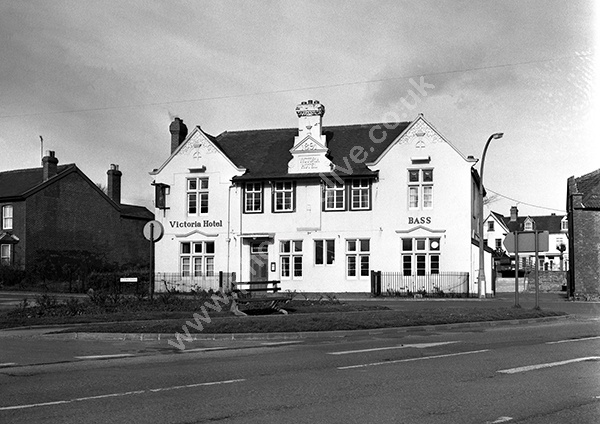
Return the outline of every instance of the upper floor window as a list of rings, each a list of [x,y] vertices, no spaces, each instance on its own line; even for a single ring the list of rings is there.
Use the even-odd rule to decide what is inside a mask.
[[[257,182],[255,183],[246,183],[244,193],[244,213],[258,213],[263,212],[263,190],[262,183]]]
[[[9,229],[13,229],[13,206],[11,205],[6,205],[2,207],[2,229],[9,230]]]
[[[534,229],[534,224],[532,220],[528,219],[524,222],[524,231],[533,231]]]
[[[365,210],[370,209],[371,188],[371,184],[369,179],[364,178],[362,179],[353,179],[352,182],[350,195],[351,207],[352,210]]]
[[[292,182],[275,182],[273,186],[273,212],[294,212],[295,203],[295,184]]]
[[[208,177],[201,177],[199,178],[191,178],[187,179],[187,210],[189,215],[206,214],[209,210],[209,194]]]
[[[568,231],[568,219],[565,217],[564,217],[561,222],[561,231]]]
[[[493,232],[494,230],[494,221],[488,221],[488,231]]]
[[[345,188],[344,184],[336,181],[329,181],[324,183],[324,210],[328,211],[341,210],[345,210]]]
[[[433,209],[433,169],[417,169],[408,171],[408,195],[409,209]]]

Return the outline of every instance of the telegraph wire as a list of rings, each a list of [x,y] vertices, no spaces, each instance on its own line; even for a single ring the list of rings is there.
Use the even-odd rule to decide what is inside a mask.
[[[532,207],[556,212],[565,213],[565,210],[561,210],[547,207],[543,206],[536,205],[518,200],[504,195],[488,188],[486,188],[486,190],[496,195],[506,199],[509,200],[516,202],[517,204],[521,204]]]
[[[551,62],[565,60],[575,58],[581,58],[594,56],[593,53],[578,54],[553,58],[486,66],[461,69],[457,70],[435,72],[384,78],[313,86],[267,91],[219,96],[206,97],[191,99],[135,104],[119,106],[112,106],[82,109],[75,109],[62,111],[31,113],[27,114],[7,115],[0,115],[0,119],[6,118],[27,117],[87,112],[93,112],[134,108],[141,107],[158,106],[219,100],[223,100],[273,94],[278,94],[309,90],[340,87],[414,78],[445,75],[511,67]]]

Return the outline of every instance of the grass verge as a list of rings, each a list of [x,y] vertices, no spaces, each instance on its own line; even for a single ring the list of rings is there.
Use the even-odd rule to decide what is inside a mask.
[[[372,310],[320,313],[299,313],[287,315],[281,315],[234,317],[217,316],[201,321],[194,318],[191,312],[187,319],[168,319],[127,322],[95,323],[81,325],[74,329],[67,329],[60,332],[97,332],[120,333],[160,333],[164,334],[182,332],[182,326],[186,325],[190,333],[254,333],[328,331],[368,329],[432,325],[473,322],[512,320],[538,318],[566,315],[562,312],[512,308],[465,308],[446,309],[440,308],[415,311]],[[194,329],[189,323],[199,328]]]

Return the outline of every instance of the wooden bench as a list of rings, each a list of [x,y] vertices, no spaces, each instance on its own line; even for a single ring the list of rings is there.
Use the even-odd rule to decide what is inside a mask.
[[[269,296],[269,293],[275,294],[282,289],[278,285],[280,281],[275,280],[271,281],[236,282],[234,282],[232,288],[232,302],[230,310],[237,316],[246,316],[247,314],[239,310],[238,304],[263,303],[267,304],[269,308],[283,314],[289,314],[281,306],[290,300],[290,296]],[[263,296],[252,297],[252,293],[263,293]],[[248,288],[242,288],[239,286],[248,286]]]

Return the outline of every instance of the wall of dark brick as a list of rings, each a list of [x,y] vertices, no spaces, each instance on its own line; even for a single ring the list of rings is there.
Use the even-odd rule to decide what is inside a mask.
[[[575,288],[575,294],[579,293],[591,295],[596,295],[600,294],[600,211],[580,209],[574,209],[572,216],[572,230],[571,239],[573,244],[572,261],[572,266]]]
[[[144,240],[141,229],[145,222],[136,220],[123,219],[118,209],[101,193],[91,186],[89,182],[74,171],[45,189],[29,197],[26,202],[27,215],[26,232],[27,246],[26,263],[28,268],[36,263],[38,252],[77,252],[87,254],[107,264],[123,265],[137,263],[147,267],[150,260],[139,253]]]

